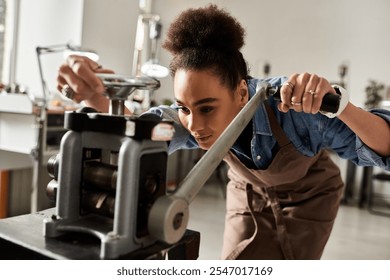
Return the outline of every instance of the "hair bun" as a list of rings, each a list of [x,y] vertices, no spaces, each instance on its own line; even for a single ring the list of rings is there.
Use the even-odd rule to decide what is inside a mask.
[[[224,10],[220,9],[215,5],[210,5],[206,7],[195,9],[189,9],[181,13],[170,26],[167,32],[167,38],[163,45],[163,47],[175,55],[188,48],[205,48],[218,49],[222,51],[237,51],[241,49],[244,44],[245,31],[237,20]]]

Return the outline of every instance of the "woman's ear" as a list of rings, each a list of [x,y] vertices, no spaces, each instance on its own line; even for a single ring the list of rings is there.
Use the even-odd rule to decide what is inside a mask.
[[[238,87],[239,103],[241,108],[243,108],[245,106],[249,99],[249,95],[247,83],[244,79],[242,79]]]

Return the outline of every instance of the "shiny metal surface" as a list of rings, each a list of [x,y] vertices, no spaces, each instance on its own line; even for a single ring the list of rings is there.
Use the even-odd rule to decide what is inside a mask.
[[[124,103],[133,92],[138,89],[147,90],[155,90],[159,88],[160,84],[159,80],[151,77],[145,76],[129,76],[117,74],[96,74],[102,81],[104,85],[106,90],[104,94],[110,99],[110,103],[109,114],[114,115],[124,115],[125,109],[125,105]]]

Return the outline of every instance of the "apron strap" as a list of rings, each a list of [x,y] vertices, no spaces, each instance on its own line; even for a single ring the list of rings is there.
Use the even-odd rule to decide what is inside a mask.
[[[274,215],[276,227],[277,235],[279,240],[281,244],[281,248],[284,255],[285,259],[289,260],[293,260],[295,259],[292,247],[291,242],[288,235],[284,218],[280,204],[274,189],[274,187],[268,187],[270,188],[266,188],[267,193],[271,203],[271,207]]]
[[[280,147],[283,147],[287,145],[291,142],[281,127],[269,103],[270,102],[264,102],[265,107],[270,123],[272,132],[278,143]]]
[[[295,259],[290,239],[289,239],[284,218],[277,195],[273,187],[267,187],[266,190],[271,203],[271,208],[274,215],[276,227],[278,238],[281,244],[281,248],[284,255],[287,260],[291,260]],[[269,103],[270,102],[264,102],[264,103],[270,123],[272,132],[278,143],[281,148],[291,143],[290,139],[288,138],[286,134],[277,120],[276,116]]]
[[[236,259],[255,238],[257,236],[258,230],[258,226],[253,207],[253,187],[250,183],[246,184],[246,189],[247,205],[249,209],[252,219],[254,223],[255,229],[251,237],[247,239],[242,240],[228,256],[226,259],[231,260]],[[262,207],[263,208],[265,204],[263,204]]]

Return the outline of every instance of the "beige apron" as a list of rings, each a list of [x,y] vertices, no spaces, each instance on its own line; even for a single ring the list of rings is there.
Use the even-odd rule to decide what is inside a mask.
[[[266,107],[273,134],[279,144],[280,149],[270,165],[266,170],[252,170],[244,166],[234,154],[230,152],[224,159],[230,167],[228,174],[230,181],[227,187],[227,208],[222,259],[320,259],[334,223],[342,193],[343,184],[338,167],[333,163],[325,150],[313,157],[307,157],[298,152],[280,127],[272,110],[266,102]]]

